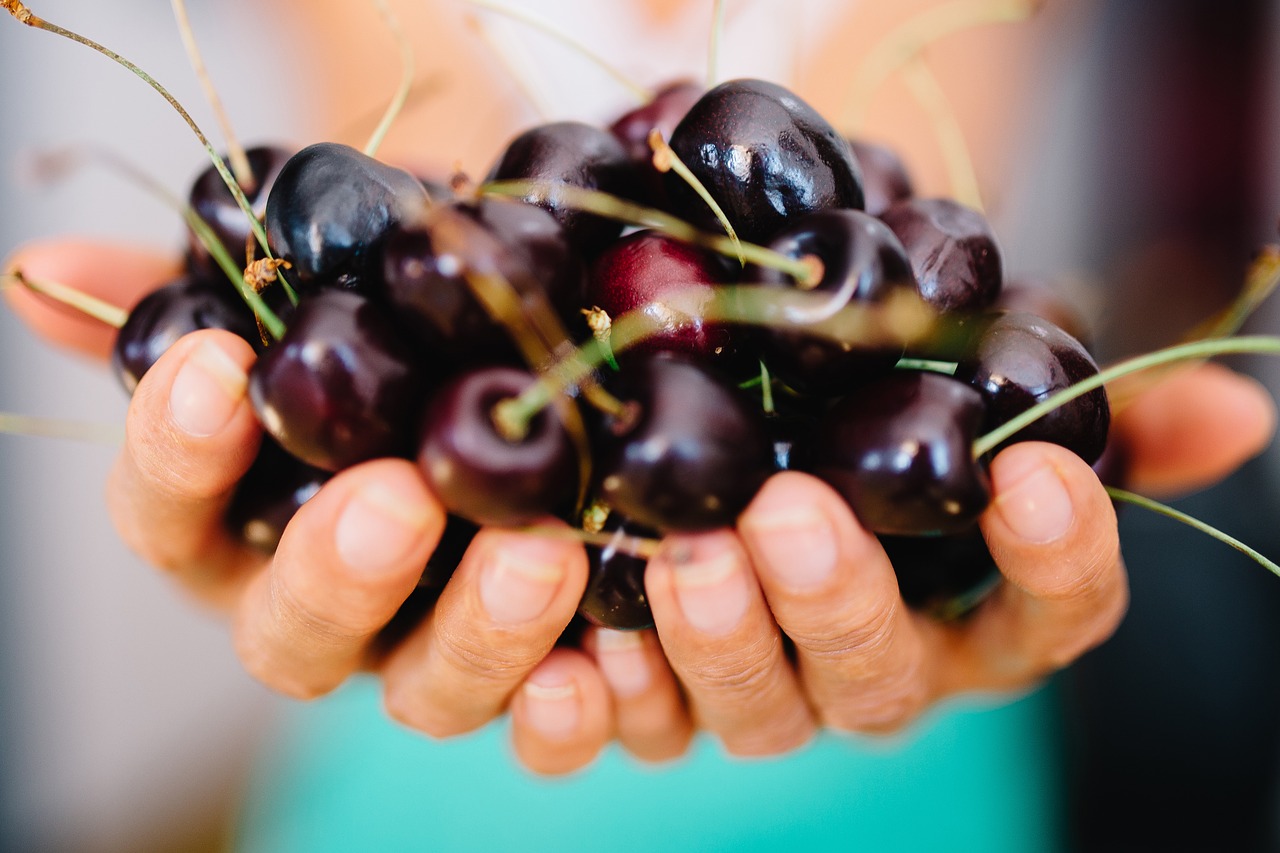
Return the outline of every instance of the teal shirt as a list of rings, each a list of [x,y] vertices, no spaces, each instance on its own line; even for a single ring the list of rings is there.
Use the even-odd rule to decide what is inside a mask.
[[[970,700],[944,705],[898,737],[883,739],[823,735],[803,751],[781,758],[744,760],[727,757],[714,738],[699,738],[685,758],[659,767],[641,764],[612,746],[590,767],[566,778],[544,779],[523,771],[512,757],[507,726],[500,722],[464,738],[438,743],[399,727],[384,716],[376,682],[362,678],[326,700],[293,708],[264,757],[242,813],[238,849],[252,853],[351,851],[591,851],[601,853],[692,851],[960,851],[1049,853],[1062,847],[1060,739],[1052,690],[1042,690],[1003,705]]]

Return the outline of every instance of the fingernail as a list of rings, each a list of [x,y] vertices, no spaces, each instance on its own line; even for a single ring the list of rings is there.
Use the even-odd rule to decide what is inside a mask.
[[[810,506],[794,506],[764,511],[750,518],[745,530],[755,548],[763,558],[763,568],[784,584],[799,589],[818,588],[833,576],[837,561],[837,549],[835,532],[830,522],[821,512]]]
[[[550,605],[566,575],[565,567],[556,560],[542,558],[532,549],[511,549],[494,547],[488,554],[481,573],[479,591],[482,604],[489,616],[498,624],[515,625],[528,622],[542,615]]]
[[[606,682],[616,697],[629,698],[642,694],[651,684],[651,674],[645,655],[642,635],[636,632],[599,629],[596,633],[597,664]]]
[[[216,434],[226,427],[245,397],[247,382],[246,373],[231,357],[210,341],[205,341],[190,353],[175,377],[170,391],[169,404],[170,415],[179,428],[193,437],[208,437]]]
[[[1051,466],[1037,460],[1021,458],[1000,468],[995,482],[996,496],[994,505],[1004,522],[1017,536],[1030,543],[1048,544],[1057,540],[1066,534],[1074,518],[1074,511],[1070,496],[1061,478]]]
[[[555,672],[534,672],[523,686],[525,699],[525,717],[530,726],[546,738],[552,740],[565,740],[576,734],[580,724],[582,712],[579,693],[576,683],[567,675]]]
[[[341,513],[334,532],[337,553],[348,566],[359,572],[374,574],[400,569],[409,553],[415,548],[425,531],[429,514],[417,496],[402,495],[382,484],[369,484],[354,493]]]
[[[745,614],[749,603],[747,580],[740,555],[729,545],[704,543],[698,548],[678,547],[672,550],[669,557],[675,564],[673,572],[675,597],[688,622],[699,631],[712,636],[724,636],[735,630]]]

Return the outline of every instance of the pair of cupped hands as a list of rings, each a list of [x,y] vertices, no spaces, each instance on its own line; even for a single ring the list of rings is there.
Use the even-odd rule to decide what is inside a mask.
[[[1129,598],[1113,507],[1093,471],[1069,450],[1043,443],[1016,444],[997,455],[990,468],[994,497],[980,524],[1004,581],[969,619],[940,623],[903,605],[887,555],[834,492],[808,475],[787,471],[771,478],[731,530],[667,537],[646,571],[646,588],[657,629],[632,633],[590,628],[579,649],[555,646],[573,616],[588,578],[584,548],[569,541],[498,529],[480,531],[431,613],[390,650],[375,640],[414,588],[444,526],[445,514],[411,461],[381,458],[340,472],[296,514],[273,556],[254,550],[228,531],[222,518],[233,490],[254,459],[262,431],[246,397],[246,373],[256,357],[246,341],[211,329],[183,337],[145,376],[130,401],[125,442],[107,485],[107,506],[124,541],[184,589],[226,613],[236,653],[250,673],[282,694],[306,700],[327,694],[360,670],[379,675],[389,716],[433,738],[460,736],[509,713],[515,752],[523,765],[539,773],[566,773],[587,765],[613,739],[641,760],[660,761],[681,756],[698,728],[712,733],[736,756],[780,755],[800,748],[821,729],[877,734],[899,730],[941,700],[965,692],[1022,690],[1108,638],[1122,619]],[[1179,370],[1119,411],[1112,428],[1127,453],[1131,488],[1163,497],[1210,485],[1267,445],[1275,427],[1275,406],[1261,385],[1215,364]],[[33,278],[56,280],[126,308],[178,272],[173,259],[125,246],[65,240],[26,246],[7,262]],[[32,329],[52,343],[104,360],[115,332],[12,288],[10,304]]]

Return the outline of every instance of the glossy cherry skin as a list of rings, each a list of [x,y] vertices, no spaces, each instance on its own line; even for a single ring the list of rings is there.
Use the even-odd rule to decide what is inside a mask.
[[[879,536],[879,541],[892,562],[902,598],[909,606],[941,619],[955,619],[971,611],[999,581],[1000,573],[979,529],[975,526],[964,531],[945,536]]]
[[[758,406],[708,368],[670,352],[651,355],[638,354],[622,362],[614,390],[621,400],[635,403],[635,416],[625,421],[614,420],[599,434],[596,471],[603,500],[636,523],[661,531],[698,531],[731,526],[773,469],[773,446]]]
[[[430,489],[448,510],[479,524],[520,527],[561,510],[576,494],[579,481],[575,449],[553,405],[532,418],[526,437],[516,442],[500,435],[493,422],[493,408],[504,399],[516,397],[535,381],[533,375],[519,369],[498,366],[473,369],[457,376],[432,396],[421,418],[417,460]]]
[[[912,198],[894,205],[882,214],[881,218],[897,235],[906,249],[922,298],[940,312],[976,312],[990,307],[999,296],[1003,283],[1003,261],[995,235],[983,214],[948,199],[928,199]]]
[[[582,323],[578,311],[582,304],[584,268],[557,221],[546,210],[512,199],[486,197],[473,202],[454,202],[435,206],[419,224],[392,229],[384,248],[382,286],[386,300],[395,308],[398,318],[427,346],[459,365],[518,362],[510,331],[494,320],[466,281],[468,271],[501,276],[519,295],[525,314],[522,324],[531,328],[535,303],[541,303],[562,319],[571,318],[570,327]]]
[[[743,240],[766,243],[794,216],[828,208],[863,208],[864,198],[861,173],[846,140],[815,110],[790,91],[773,83],[745,79],[725,82],[707,92],[688,112],[671,136],[670,145],[681,160],[715,198]],[[665,176],[673,212],[717,234],[724,230],[706,204],[672,171]]]
[[[632,347],[637,353],[671,349],[698,358],[727,362],[736,355],[737,346],[734,331],[729,325],[704,320],[697,309],[713,296],[713,289],[727,280],[727,266],[718,255],[656,232],[640,231],[617,240],[592,264],[587,280],[586,304],[605,310],[612,319],[641,308],[654,324],[654,333]],[[664,300],[674,295],[680,296],[678,308],[666,307]]]
[[[817,257],[824,266],[823,278],[809,292],[826,300],[812,315],[815,321],[828,318],[851,303],[875,303],[899,288],[914,288],[914,281],[905,250],[895,235],[882,222],[860,211],[837,209],[808,214],[793,221],[770,243],[768,247],[791,258]],[[869,347],[856,341],[838,342],[796,331],[761,328],[756,331],[762,358],[775,375],[801,394],[832,396],[842,394],[872,378],[887,373],[904,353],[902,347]],[[757,272],[760,282],[781,288],[796,289],[796,281],[781,272],[765,269]]]
[[[303,504],[310,500],[331,477],[333,473],[307,465],[287,452],[268,436],[264,436],[258,455],[248,471],[237,486],[226,516],[228,526],[247,543],[267,552],[273,552],[278,545],[286,526]]]
[[[268,348],[250,371],[249,397],[266,430],[290,453],[316,467],[333,472],[376,457],[411,455],[414,422],[432,379],[420,354],[407,343],[384,309],[354,291],[326,290],[304,298],[283,338]]]
[[[700,85],[687,80],[668,84],[657,90],[649,102],[624,114],[609,126],[609,130],[623,145],[628,156],[635,164],[639,178],[637,201],[661,208],[666,207],[666,195],[662,175],[653,165],[653,150],[649,143],[650,132],[657,130],[664,140],[669,140],[675,128],[706,90]]]
[[[865,200],[865,211],[872,216],[881,216],[891,205],[914,196],[913,183],[901,159],[891,148],[857,139],[848,139],[849,143],[862,172]]]
[[[414,221],[428,208],[428,195],[419,180],[409,172],[381,163],[346,145],[318,142],[292,156],[279,175],[266,205],[265,222],[269,242],[276,256],[290,263],[289,280],[306,291],[325,286],[357,290],[367,278],[381,274],[381,244],[388,230],[401,221]]]
[[[207,280],[190,275],[185,275],[147,295],[131,310],[126,321],[117,333],[111,356],[112,368],[127,391],[131,394],[145,373],[182,336],[201,329],[223,329],[238,335],[257,347],[261,347],[261,338],[254,316],[232,284],[225,280]]]
[[[799,466],[828,483],[842,495],[864,527],[876,533],[903,535],[934,535],[961,532],[972,525],[990,501],[990,482],[985,470],[972,458],[972,446],[985,416],[982,398],[971,386],[939,373],[895,370],[888,376],[854,392],[835,405],[819,423],[811,439],[805,443]]]
[[[238,267],[246,267],[246,247],[252,244],[256,258],[261,252],[248,220],[218,171],[212,165],[203,171],[193,184],[189,196],[189,206],[211,229]],[[293,152],[280,147],[261,146],[248,149],[246,155],[256,184],[244,193],[254,213],[260,219],[264,214],[267,200],[276,179]],[[222,272],[201,241],[191,232],[189,236],[188,263],[191,268],[209,276],[223,276]]]
[[[529,180],[541,182],[558,183],[624,196],[632,196],[637,178],[637,170],[621,143],[608,131],[579,122],[555,122],[534,127],[517,136],[506,148],[490,171],[489,180]],[[622,227],[620,223],[589,214],[552,200],[544,201],[532,195],[526,200],[544,207],[560,222],[569,238],[580,251],[592,256],[619,235]]]
[[[982,394],[987,409],[982,431],[989,431],[1071,385],[1098,373],[1098,366],[1082,344],[1049,321],[1027,313],[1004,313],[989,320],[976,340],[973,352],[961,361],[955,377],[970,384]],[[1105,388],[1098,388],[1061,406],[1020,431],[996,450],[1018,441],[1048,441],[1069,448],[1091,465],[1099,459],[1106,445],[1110,420],[1109,404]]]
[[[616,630],[638,630],[653,627],[654,622],[644,586],[644,576],[647,560],[623,550],[625,537],[655,538],[655,531],[622,519],[617,512],[612,512],[604,530],[614,534],[609,544],[602,546],[590,545],[586,547],[589,569],[588,582],[577,613],[593,625]]]

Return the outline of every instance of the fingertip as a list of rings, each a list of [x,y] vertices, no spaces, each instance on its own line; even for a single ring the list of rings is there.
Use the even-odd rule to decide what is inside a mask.
[[[513,744],[520,762],[532,772],[544,775],[561,775],[580,770],[593,761],[606,744],[610,734],[612,710],[610,695],[602,677],[589,657],[576,649],[556,648],[528,676],[517,692],[512,702]]]

